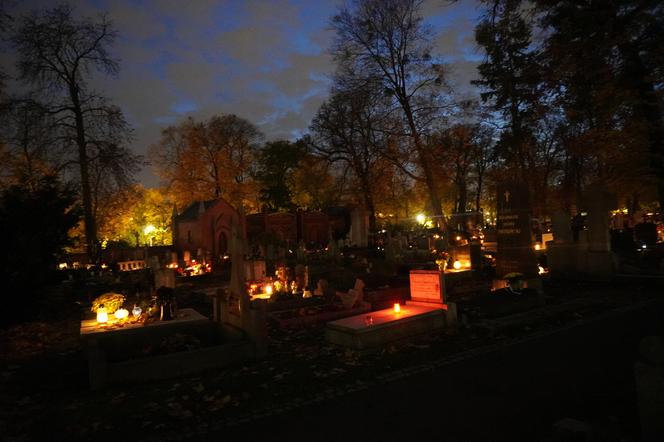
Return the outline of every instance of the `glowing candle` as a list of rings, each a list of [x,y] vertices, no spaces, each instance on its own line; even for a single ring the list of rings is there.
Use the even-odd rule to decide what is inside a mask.
[[[455,260],[453,264],[453,268],[457,270],[461,269],[462,265],[460,261],[459,260]]]
[[[273,291],[272,285],[269,285],[269,284],[265,286],[265,292],[267,295],[271,295]]]
[[[401,310],[400,305],[399,303],[395,303],[394,306],[394,313],[400,313]]]
[[[100,324],[107,323],[108,321],[108,315],[106,309],[102,303],[97,310],[97,322]]]

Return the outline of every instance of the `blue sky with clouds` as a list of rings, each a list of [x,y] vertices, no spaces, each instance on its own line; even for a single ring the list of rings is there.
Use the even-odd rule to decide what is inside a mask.
[[[327,95],[328,77],[335,68],[327,52],[333,36],[328,23],[341,1],[335,0],[237,0],[219,1],[189,0],[81,0],[71,3],[80,15],[92,15],[106,10],[121,35],[112,51],[121,61],[121,70],[117,78],[95,77],[92,84],[122,108],[135,131],[133,150],[144,155],[148,145],[158,140],[161,129],[190,115],[197,119],[203,119],[217,113],[234,113],[255,123],[265,134],[268,140],[281,138],[292,139],[305,132],[314,114]],[[459,93],[473,93],[469,83],[476,76],[475,68],[481,57],[473,40],[473,29],[481,12],[477,0],[462,0],[451,3],[445,0],[426,0],[423,6],[423,15],[435,34],[434,45],[436,50],[450,66],[450,81]],[[25,0],[15,3],[9,12],[15,15],[54,3],[48,1]],[[147,185],[156,185],[157,181],[148,166],[138,178]],[[5,70],[12,74],[11,57],[3,57],[2,63]]]

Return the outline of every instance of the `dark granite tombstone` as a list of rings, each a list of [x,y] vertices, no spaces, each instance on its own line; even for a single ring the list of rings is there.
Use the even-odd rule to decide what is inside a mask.
[[[531,229],[531,214],[527,188],[517,183],[503,183],[498,186],[497,205],[497,246],[496,277],[501,278],[507,274],[515,272],[522,273],[526,279],[538,276],[537,263],[533,248]]]

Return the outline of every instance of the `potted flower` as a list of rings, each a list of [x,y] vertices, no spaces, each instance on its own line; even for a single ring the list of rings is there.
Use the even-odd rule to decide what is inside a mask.
[[[98,313],[99,308],[104,308],[107,314],[112,314],[122,307],[125,301],[125,296],[121,294],[117,293],[110,292],[101,295],[94,299],[92,303],[91,312]]]

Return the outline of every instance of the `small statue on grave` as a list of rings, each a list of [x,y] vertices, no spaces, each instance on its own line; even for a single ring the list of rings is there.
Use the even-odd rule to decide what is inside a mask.
[[[361,279],[356,279],[354,287],[350,289],[346,293],[342,292],[336,292],[336,296],[340,298],[343,305],[345,309],[351,309],[356,306],[363,302],[363,289],[365,285]]]

